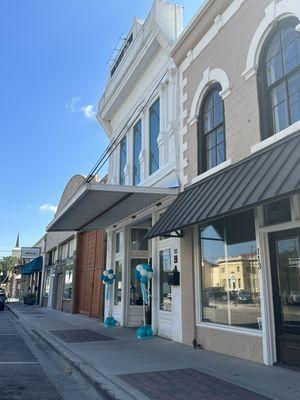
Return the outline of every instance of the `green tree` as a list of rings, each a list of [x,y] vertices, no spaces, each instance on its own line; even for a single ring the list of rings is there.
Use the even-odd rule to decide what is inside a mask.
[[[17,260],[17,258],[12,256],[8,256],[6,257],[2,257],[0,260],[0,282],[1,282],[6,278],[7,274],[8,271],[12,268],[13,268]]]

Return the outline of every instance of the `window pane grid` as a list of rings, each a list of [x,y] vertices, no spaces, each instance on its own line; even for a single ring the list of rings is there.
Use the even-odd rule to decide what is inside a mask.
[[[150,109],[150,133],[149,137],[150,141],[150,175],[152,174],[159,169],[159,150],[157,141],[160,130],[160,110],[159,112],[160,103],[159,98],[152,106]]]
[[[133,151],[134,151],[133,158],[133,184],[135,185],[139,184],[141,179],[140,176],[140,164],[139,157],[141,149],[142,136],[141,127],[141,121],[140,121],[135,125],[134,130],[134,142]]]
[[[126,147],[127,145],[126,138],[122,140],[120,147],[120,166],[119,177],[120,175],[119,181],[120,185],[124,185],[125,183],[125,171],[124,171],[126,164],[127,155],[127,151]]]
[[[269,46],[268,54],[266,58],[267,66],[267,77],[269,89],[269,95],[273,128],[273,134],[281,131],[300,119],[300,34],[296,31],[294,26],[290,25],[286,25],[281,28],[279,33],[275,35]]]

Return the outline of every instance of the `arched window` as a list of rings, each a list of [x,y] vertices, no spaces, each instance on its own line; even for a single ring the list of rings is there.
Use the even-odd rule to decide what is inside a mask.
[[[226,158],[225,153],[225,135],[224,112],[224,108],[222,99],[219,93],[222,89],[220,84],[215,84],[208,91],[204,99],[200,110],[199,125],[199,138],[198,142],[199,146],[198,152],[199,168],[199,174],[214,167],[224,162]]]
[[[296,122],[300,120],[300,33],[296,31],[296,26],[299,21],[295,18],[287,18],[279,23],[277,27],[272,32],[266,42],[261,54],[258,77],[258,81],[260,88],[260,101],[262,129],[262,139],[268,137],[286,128]]]

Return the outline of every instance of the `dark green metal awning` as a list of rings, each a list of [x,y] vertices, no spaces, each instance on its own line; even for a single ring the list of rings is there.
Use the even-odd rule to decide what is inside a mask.
[[[41,271],[43,266],[43,258],[44,257],[40,256],[38,257],[37,257],[28,263],[22,266],[21,270],[21,274],[24,275],[30,275],[35,272]]]
[[[147,234],[148,239],[158,236],[168,235],[189,226],[201,223],[205,223],[211,220],[247,209],[300,191],[300,132],[282,140],[263,150],[246,158],[240,162],[225,169],[191,186],[181,193]]]

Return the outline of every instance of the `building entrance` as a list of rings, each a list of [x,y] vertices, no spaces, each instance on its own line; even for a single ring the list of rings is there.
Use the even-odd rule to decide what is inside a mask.
[[[300,229],[291,230],[273,233],[269,234],[270,254],[272,276],[274,307],[276,331],[277,357],[278,361],[299,366],[300,366]]]

